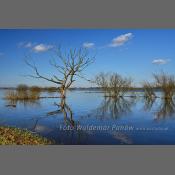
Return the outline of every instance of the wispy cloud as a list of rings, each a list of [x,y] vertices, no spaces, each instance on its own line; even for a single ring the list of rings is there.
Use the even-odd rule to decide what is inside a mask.
[[[27,43],[23,46],[26,48],[31,48],[32,47],[32,43],[30,42]]]
[[[86,48],[92,48],[96,45],[94,43],[90,42],[85,42],[84,44],[83,42],[83,47]]]
[[[133,36],[133,34],[131,33],[125,33],[127,34],[120,35],[113,39],[109,45],[109,47],[118,47],[123,45],[130,40]]]
[[[18,42],[18,47],[21,48],[32,49],[30,50],[36,53],[43,52],[45,52],[53,48],[53,46],[51,45],[44,44],[40,43],[40,44],[29,42],[20,42],[19,44]]]
[[[170,59],[154,59],[152,62],[152,64],[161,65],[168,64],[166,63],[170,62]]]
[[[18,42],[18,47],[21,48],[21,47],[24,48],[30,48],[35,44],[33,44],[30,42],[20,42],[19,44]]]
[[[40,52],[45,52],[53,48],[53,46],[51,45],[41,44],[39,44],[35,46],[32,48],[33,51],[37,53]]]

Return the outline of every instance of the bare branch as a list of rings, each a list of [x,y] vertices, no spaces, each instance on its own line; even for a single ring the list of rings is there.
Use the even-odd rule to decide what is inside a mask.
[[[56,82],[53,78],[48,78],[44,76],[41,75],[38,71],[37,66],[36,68],[35,64],[31,64],[29,61],[25,60],[25,63],[34,70],[34,71],[36,75],[37,76],[33,75],[26,75],[33,78],[43,79],[57,84],[61,84],[61,81],[63,81],[58,79]]]
[[[75,83],[75,77],[82,77],[81,73],[91,64],[94,62],[94,57],[89,57],[88,54],[87,50],[82,48],[78,49],[70,49],[69,52],[67,52],[63,53],[60,48],[55,49],[54,52],[58,58],[58,62],[57,63],[55,59],[50,60],[50,65],[54,67],[58,71],[59,75],[53,75],[52,78],[49,78],[44,76],[40,74],[35,64],[36,63],[33,63],[26,61],[26,64],[34,70],[35,74],[36,75],[29,75],[30,77],[35,78],[43,79],[57,84],[60,85],[60,90],[62,97],[65,97],[66,90],[71,86],[74,81]]]
[[[95,79],[96,82],[98,86],[100,86],[104,91],[106,96],[107,93],[109,95],[107,96],[118,97],[122,96],[130,89],[132,81],[130,78],[125,78],[120,75],[116,73],[111,73],[113,74],[107,73],[105,73],[101,72],[103,73],[98,74]]]

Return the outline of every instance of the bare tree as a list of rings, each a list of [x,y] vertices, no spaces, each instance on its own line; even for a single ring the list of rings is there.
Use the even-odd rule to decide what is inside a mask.
[[[166,74],[166,73],[162,71],[161,73],[157,74],[153,74],[153,76],[155,80],[155,86],[159,88],[161,88],[162,92],[163,90],[164,98],[172,98],[174,94],[175,88],[175,76]]]
[[[34,78],[43,79],[50,82],[57,84],[58,87],[60,91],[61,97],[61,98],[65,98],[67,89],[72,85],[75,80],[76,77],[84,78],[85,77],[81,74],[84,70],[86,68],[94,61],[94,57],[90,57],[88,52],[87,50],[82,48],[78,49],[71,49],[67,52],[65,52],[63,53],[60,48],[59,48],[55,50],[55,53],[58,59],[59,60],[51,59],[50,61],[50,65],[54,67],[58,72],[58,75],[54,75],[50,78],[47,77],[43,75],[39,72],[37,67],[35,64],[28,60],[25,61],[27,65],[33,69],[35,74],[36,75],[29,75],[29,76]]]
[[[131,87],[132,80],[129,78],[122,77],[122,76],[117,73],[102,73],[98,74],[95,78],[95,81],[99,87],[100,86],[104,91],[106,96],[107,93],[109,96],[116,97],[123,96]]]
[[[154,87],[150,82],[144,81],[142,84],[144,91],[144,97],[147,98],[151,99],[156,97],[154,90]]]
[[[101,87],[104,92],[105,92],[105,96],[106,96],[109,88],[109,81],[108,83],[109,79],[109,74],[107,73],[102,72],[100,73],[97,75],[96,74],[95,81],[94,82],[100,87]]]

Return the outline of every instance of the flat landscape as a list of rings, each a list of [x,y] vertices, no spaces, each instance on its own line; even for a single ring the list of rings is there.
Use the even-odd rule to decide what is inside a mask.
[[[76,29],[34,30],[12,30],[0,29],[0,35],[1,39],[0,46],[0,145],[7,145],[15,144],[20,145],[132,145],[175,145],[175,72],[174,68],[175,64],[175,54],[173,45],[175,38],[175,30],[131,30],[127,29],[123,30],[97,30],[93,29],[85,30]]]

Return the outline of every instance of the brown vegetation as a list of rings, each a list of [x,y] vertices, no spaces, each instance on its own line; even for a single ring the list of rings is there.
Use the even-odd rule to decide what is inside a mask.
[[[27,130],[23,130],[18,128],[6,127],[0,127],[0,145],[45,145],[52,144],[52,142],[48,140],[47,139],[35,134],[33,134]]]
[[[129,78],[122,77],[122,76],[116,73],[101,73],[96,76],[95,81],[99,87],[100,86],[104,91],[105,92],[105,96],[117,97],[121,97],[125,95],[124,94],[130,90],[131,86],[132,80]]]
[[[144,83],[143,81],[142,87],[143,85],[144,93],[144,97],[147,98],[151,98],[149,99],[154,98],[156,97],[154,89],[154,86],[150,83],[146,81]]]
[[[162,91],[164,96],[162,97],[167,98],[173,99],[171,98],[173,97],[175,90],[175,76],[173,75],[169,75],[163,72],[162,72],[158,74],[153,74],[153,76],[155,80],[155,86],[161,88]]]
[[[40,95],[40,91],[39,91],[35,89],[31,89],[22,87],[23,86],[17,86],[19,87],[15,90],[9,90],[6,92],[5,99],[10,100],[32,100],[30,99],[35,100],[39,99]]]

